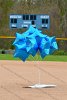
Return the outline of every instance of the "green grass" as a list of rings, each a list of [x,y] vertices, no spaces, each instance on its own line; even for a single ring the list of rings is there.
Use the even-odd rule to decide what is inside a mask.
[[[53,55],[46,56],[43,60],[40,56],[41,55],[36,55],[35,57],[29,56],[30,57],[26,60],[31,61],[62,61],[67,62],[67,56],[63,56]],[[0,60],[21,60],[18,58],[14,58],[13,55],[7,54],[0,54]]]

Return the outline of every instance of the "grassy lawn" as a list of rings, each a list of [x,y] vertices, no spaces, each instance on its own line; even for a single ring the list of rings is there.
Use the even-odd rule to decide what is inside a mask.
[[[31,61],[39,61],[37,60],[42,61],[62,61],[67,62],[67,56],[63,56],[53,55],[46,56],[43,60],[40,56],[41,55],[36,55],[35,57],[29,56],[30,57],[26,60]],[[0,54],[0,60],[21,60],[18,58],[14,58],[13,55],[7,54]]]

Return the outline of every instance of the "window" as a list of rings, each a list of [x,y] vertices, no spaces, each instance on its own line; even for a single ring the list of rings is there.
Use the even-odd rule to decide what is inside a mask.
[[[30,17],[29,19],[29,15],[23,15],[23,20],[30,20],[28,19],[32,20],[36,20],[36,15],[30,15]]]
[[[42,24],[46,23],[45,22],[45,19],[42,19]]]
[[[28,28],[25,26],[23,26],[23,28]]]
[[[23,20],[25,20],[26,19],[24,14],[23,16]]]
[[[36,20],[36,15],[34,15],[34,20]]]
[[[17,19],[15,17],[14,22],[15,23],[17,23]]]
[[[30,15],[30,20],[36,20],[36,15]]]
[[[29,15],[26,15],[26,20],[29,20]]]
[[[29,15],[23,15],[23,20],[29,20]]]
[[[33,15],[30,15],[30,20],[33,20]]]
[[[32,21],[32,25],[36,24],[35,23],[35,21]]]
[[[11,23],[17,23],[17,19],[16,18],[12,18],[11,21]]]
[[[13,23],[13,17],[11,20],[11,23]]]
[[[42,19],[42,24],[48,24],[48,19]]]
[[[48,24],[48,19],[46,19],[46,24]]]

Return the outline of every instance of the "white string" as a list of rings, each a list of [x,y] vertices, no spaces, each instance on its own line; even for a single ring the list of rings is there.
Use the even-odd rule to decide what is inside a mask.
[[[39,62],[37,61],[38,73],[38,84],[41,84],[41,71],[39,67]]]

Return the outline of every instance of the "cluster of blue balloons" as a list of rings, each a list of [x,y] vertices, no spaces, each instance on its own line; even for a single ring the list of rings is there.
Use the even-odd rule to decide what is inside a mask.
[[[55,37],[50,37],[46,35],[42,34],[42,32],[41,31],[37,29],[32,27],[31,25],[28,30],[25,32],[21,34],[17,33],[16,34],[16,38],[13,44],[15,47],[14,57],[18,57],[22,60],[25,61],[26,59],[26,57],[27,59],[29,55],[32,55],[34,57],[36,55],[37,51],[39,51],[42,58],[43,58],[47,55],[51,54],[52,53],[56,50],[58,49],[58,48]]]

